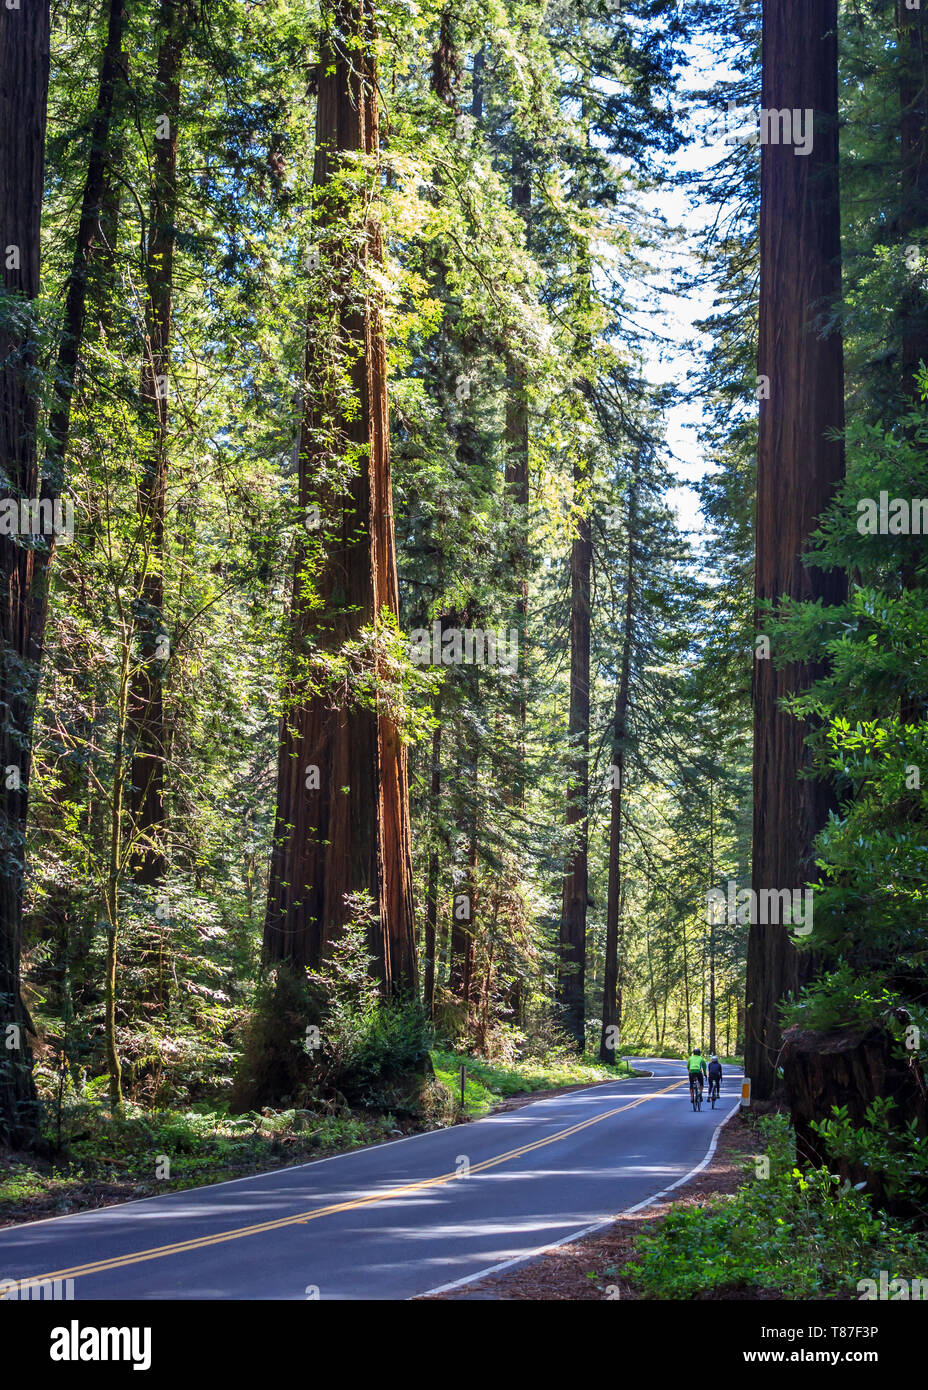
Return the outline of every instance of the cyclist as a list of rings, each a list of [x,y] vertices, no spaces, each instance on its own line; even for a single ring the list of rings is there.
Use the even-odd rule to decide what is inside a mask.
[[[707,1065],[699,1048],[695,1048],[687,1061],[687,1067],[691,1090],[694,1083],[694,1079],[698,1081],[700,1102],[702,1098],[703,1082],[703,1076],[707,1074]]]
[[[707,1071],[707,1077],[709,1084],[709,1094],[711,1100],[713,1093],[718,1097],[722,1078],[722,1069],[717,1055],[713,1054],[710,1059]]]

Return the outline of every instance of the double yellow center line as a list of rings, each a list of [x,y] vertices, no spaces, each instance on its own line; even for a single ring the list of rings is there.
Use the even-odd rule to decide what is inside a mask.
[[[101,1260],[18,1281],[18,1293],[47,1281],[91,1275],[205,1248],[226,1242],[310,1222],[325,1216],[393,1200],[460,1179],[463,1174],[455,1171],[383,1191],[317,1208],[297,1215],[242,1227],[224,1232]],[[662,1089],[568,1127],[554,1134],[513,1149],[469,1167],[467,1176],[482,1172],[578,1133],[585,1129],[673,1090],[685,1083],[678,1081]]]

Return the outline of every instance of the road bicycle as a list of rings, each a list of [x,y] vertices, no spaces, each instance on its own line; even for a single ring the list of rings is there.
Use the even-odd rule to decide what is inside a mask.
[[[691,1100],[694,1111],[700,1112],[702,1104],[702,1090],[697,1076],[691,1074],[690,1079],[690,1090]]]
[[[712,1080],[709,1084],[709,1097],[712,1109],[714,1110],[716,1101],[719,1097],[720,1086],[718,1080]]]

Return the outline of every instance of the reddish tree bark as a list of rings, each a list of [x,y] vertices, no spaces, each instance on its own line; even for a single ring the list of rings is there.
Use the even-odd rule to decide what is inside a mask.
[[[709,923],[708,946],[708,1009],[709,1031],[708,1045],[710,1056],[717,1052],[717,1035],[716,966],[716,948],[715,921],[713,916]],[[709,792],[709,858],[707,882],[712,886],[715,882],[714,819],[714,782],[710,781]]]
[[[571,652],[569,728],[572,751],[565,826],[571,850],[563,886],[558,981],[558,1000],[563,1010],[563,1023],[582,1051],[585,1034],[585,995],[586,927],[588,899],[588,831],[590,676],[590,586],[592,551],[589,499],[583,488],[589,472],[584,461],[577,460],[574,467],[574,495],[580,510],[571,552],[570,648]]]
[[[784,1036],[782,1062],[791,1104],[791,1119],[796,1135],[797,1157],[801,1163],[816,1167],[826,1165],[852,1183],[865,1182],[876,1202],[891,1213],[907,1218],[925,1215],[918,1202],[902,1193],[888,1191],[883,1177],[867,1164],[854,1163],[831,1153],[827,1142],[814,1128],[815,1123],[832,1116],[832,1107],[846,1107],[852,1127],[867,1129],[866,1111],[875,1096],[893,1102],[893,1122],[899,1136],[900,1151],[906,1151],[912,1139],[906,1126],[914,1123],[916,1135],[923,1139],[928,1133],[928,1096],[917,1054],[901,1058],[899,1045],[886,1027],[878,1026],[867,1029],[844,1027],[825,1033],[809,1033],[793,1026]]]
[[[438,841],[433,838],[429,852],[427,875],[423,975],[423,1007],[427,1017],[432,1018],[436,975],[436,966],[439,864]],[[441,769],[442,699],[440,691],[435,704],[434,715],[436,722],[433,734],[430,779],[430,808],[433,821],[432,832],[433,837],[437,834],[436,825],[440,810],[441,786]]]
[[[900,67],[899,88],[900,118],[901,188],[902,200],[898,229],[904,238],[916,231],[923,234],[928,218],[928,44],[928,28],[925,11],[907,8],[902,0],[897,0],[897,27]],[[928,365],[928,305],[920,276],[912,275],[909,289],[900,307],[902,330],[901,359],[904,393],[917,399],[916,371],[923,360]]]
[[[518,657],[516,712],[518,727],[518,746],[514,775],[505,788],[506,799],[515,804],[524,805],[525,779],[525,734],[527,714],[527,686],[525,670],[525,653],[528,607],[528,583],[529,429],[528,399],[525,368],[520,361],[514,360],[511,365],[506,404],[506,432],[507,454],[505,481],[507,494],[516,511],[512,532],[513,544],[510,554],[510,562],[518,587],[517,607]],[[518,150],[513,157],[512,182],[512,203],[527,225],[531,204],[531,170]]]
[[[840,295],[840,234],[838,168],[836,0],[764,0],[762,105],[765,110],[814,110],[813,152],[801,156],[790,143],[765,143],[761,151],[760,302],[758,372],[770,379],[770,398],[760,402],[757,484],[755,593],[757,600],[800,599],[839,603],[845,591],[842,575],[804,566],[801,557],[809,536],[844,473],[843,444],[826,436],[843,425],[843,360],[840,334],[821,335],[813,323]],[[754,663],[754,777],[753,890],[799,888],[816,875],[811,855],[813,839],[834,803],[830,786],[818,780],[798,780],[809,759],[805,725],[779,708],[781,698],[804,687],[822,673],[821,667],[790,665],[777,670],[772,659]],[[785,994],[800,984],[799,957],[784,926],[755,924],[750,927],[747,970],[746,1067],[758,1099],[768,1098],[774,1089],[781,1036],[777,1008]]]
[[[37,341],[32,306],[40,287],[40,237],[49,65],[49,5],[39,0],[16,9],[0,6],[0,255],[6,299],[0,322],[0,493],[15,500],[38,498],[40,487],[37,449],[38,387]],[[35,1139],[37,1115],[30,1053],[25,1040],[27,1017],[20,990],[25,837],[35,702],[45,623],[45,582],[51,541],[17,534],[0,537],[0,903],[0,1140],[20,1147]]]
[[[615,1048],[621,1024],[620,953],[622,874],[622,823],[631,682],[631,657],[634,641],[637,587],[634,540],[637,526],[637,495],[638,483],[637,474],[633,477],[629,497],[627,536],[626,601],[620,670],[613,726],[612,755],[613,774],[610,795],[610,822],[609,867],[600,1060],[611,1065],[615,1062]]]
[[[277,811],[264,940],[265,960],[299,967],[318,964],[326,941],[347,919],[346,895],[360,893],[372,899],[380,915],[370,943],[385,993],[414,991],[416,978],[406,753],[381,691],[382,660],[375,656],[370,699],[362,700],[349,691],[326,689],[313,653],[334,654],[399,607],[392,504],[384,337],[380,304],[369,275],[382,259],[380,231],[370,211],[371,176],[357,166],[356,155],[375,158],[379,149],[374,16],[370,0],[339,0],[320,58],[314,175],[317,269],[307,314],[306,395],[299,449],[299,501],[305,513],[318,506],[320,522],[315,541],[300,546],[294,578],[292,623],[294,670],[279,742]],[[339,393],[339,375],[348,367],[355,410],[347,410]],[[344,227],[364,228],[360,249]],[[316,690],[303,698],[308,672],[315,674]],[[350,462],[354,473],[345,484],[335,478]]]
[[[167,455],[174,262],[177,208],[177,149],[183,55],[188,36],[186,0],[162,0],[159,15],[160,41],[157,68],[158,122],[166,121],[153,140],[153,167],[146,262],[146,335],[140,389],[145,425],[151,440],[138,491],[139,530],[143,551],[139,604],[139,663],[130,687],[129,738],[133,750],[130,812],[133,831],[142,837],[142,844],[129,863],[136,881],[153,886],[162,878],[167,865],[163,847],[164,807],[164,769],[167,745],[162,686],[169,659],[164,620],[163,552],[168,460]]]
[[[479,865],[479,741],[475,740],[470,750],[470,761],[466,761],[463,769],[465,778],[469,778],[473,789],[473,795],[469,823],[467,876],[463,881],[463,891],[456,891],[453,898],[450,952],[449,989],[460,997],[465,1006],[465,1025],[469,1019],[469,1009],[473,999],[476,945],[477,884]]]
[[[49,444],[43,479],[43,494],[56,497],[63,488],[75,384],[85,338],[88,300],[94,301],[92,311],[101,320],[107,310],[103,300],[108,286],[103,269],[112,267],[119,204],[110,170],[114,159],[114,127],[117,122],[117,96],[123,63],[122,42],[126,24],[125,0],[110,0],[107,17],[107,37],[101,61],[97,105],[93,121],[81,209],[66,292],[64,317],[53,382],[54,395],[48,421]],[[61,1005],[73,967],[72,926],[77,917],[68,887],[53,880],[46,885],[41,920],[52,946]],[[81,761],[65,754],[56,761],[57,788],[51,791],[51,802],[61,805],[80,795],[87,778]],[[89,734],[89,721],[83,721],[78,743]],[[78,938],[79,957],[86,956],[85,940]]]
[[[572,748],[567,797],[566,826],[569,854],[562,894],[557,991],[565,1026],[582,1052],[585,1043],[586,927],[588,900],[588,838],[590,681],[590,594],[592,546],[590,514],[592,471],[589,457],[576,456],[573,471],[573,487],[577,521],[571,551],[569,730]],[[578,247],[576,304],[578,328],[577,352],[588,353],[591,346],[589,331],[593,278],[590,246],[582,237]],[[581,171],[577,193],[580,206],[586,208],[589,200],[586,173]],[[591,385],[582,375],[575,386],[588,399]],[[587,146],[591,138],[585,105],[580,105]]]
[[[112,181],[109,176],[112,157],[114,110],[123,60],[123,37],[126,25],[125,0],[110,0],[106,43],[101,63],[97,107],[93,123],[80,218],[67,288],[64,321],[54,382],[55,399],[49,417],[51,444],[47,471],[53,474],[57,465],[60,478],[68,443],[75,378],[83,342],[89,277],[92,264],[102,241],[113,238],[115,228],[112,219]]]

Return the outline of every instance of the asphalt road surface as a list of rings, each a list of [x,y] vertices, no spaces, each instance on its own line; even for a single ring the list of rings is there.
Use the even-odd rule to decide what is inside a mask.
[[[738,1104],[741,1075],[726,1072],[719,1105],[693,1113],[681,1062],[635,1060],[636,1068],[653,1070],[654,1076],[611,1082],[528,1104],[514,1111],[275,1172],[0,1230],[0,1280],[72,1279],[74,1300],[273,1299],[405,1299],[465,1280],[567,1238],[662,1192],[697,1167],[706,1156],[716,1127]]]

